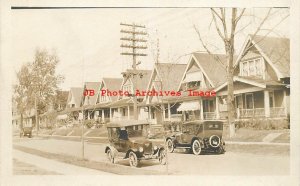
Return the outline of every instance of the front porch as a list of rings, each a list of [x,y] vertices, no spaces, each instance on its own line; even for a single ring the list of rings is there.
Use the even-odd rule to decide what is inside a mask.
[[[245,93],[239,94],[235,96],[236,116],[237,119],[252,118],[257,117],[278,118],[287,117],[288,113],[287,114],[286,98],[286,94],[285,90],[263,90],[265,91],[260,91],[249,93]]]

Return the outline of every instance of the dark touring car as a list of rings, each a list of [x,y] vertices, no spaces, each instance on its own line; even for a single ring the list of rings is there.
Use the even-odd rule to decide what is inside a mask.
[[[195,155],[199,155],[203,151],[210,151],[222,154],[225,153],[225,143],[222,138],[223,128],[223,121],[192,121],[183,124],[181,132],[176,132],[168,135],[166,139],[167,147],[168,152],[173,152],[175,148],[179,148],[190,149]]]
[[[129,120],[122,120],[120,121],[112,122],[107,125],[109,143],[110,144],[106,146],[105,151],[110,162],[114,163],[116,158],[129,159],[130,166],[134,167],[138,167],[140,160],[154,159],[158,159],[161,164],[166,164],[166,154],[165,149],[161,146],[153,145],[152,142],[147,139],[149,127],[149,123],[147,121]]]

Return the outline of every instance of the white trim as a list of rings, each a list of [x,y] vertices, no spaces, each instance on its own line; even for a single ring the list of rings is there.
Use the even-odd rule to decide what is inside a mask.
[[[252,85],[262,88],[266,88],[266,85],[264,84],[259,83],[251,81],[252,80],[245,79],[235,76],[234,75],[233,80],[234,82],[238,81]]]
[[[197,61],[198,63],[198,65],[202,72],[204,74],[211,85],[213,87],[215,87],[213,83],[212,82],[209,77],[203,69],[200,63],[197,59],[198,58],[194,57],[194,55],[193,53],[193,58],[195,58],[196,63]],[[213,53],[212,55],[214,55]]]
[[[184,72],[182,76],[181,80],[179,84],[179,88],[178,86],[177,91],[179,91],[182,84],[185,76],[189,67],[190,67],[192,58],[192,53],[187,64]]]

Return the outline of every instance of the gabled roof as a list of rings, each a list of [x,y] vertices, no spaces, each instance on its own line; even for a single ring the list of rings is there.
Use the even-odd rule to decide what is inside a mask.
[[[160,78],[161,78],[164,91],[165,90],[176,90],[179,84],[185,70],[186,64],[181,64],[163,63],[157,63],[159,64],[155,64],[155,70],[157,71],[159,79]]]
[[[83,104],[85,99],[89,99],[89,103],[92,105],[96,104],[97,96],[99,92],[100,88],[101,82],[85,82],[84,86],[84,90],[94,90],[94,94],[95,92],[94,96],[82,96],[82,104]]]
[[[216,58],[219,58],[222,63],[224,64],[228,63],[226,61],[226,55],[218,54],[211,54],[200,52],[194,52],[191,59],[195,59],[196,63],[200,66],[201,70],[208,79],[210,83],[211,83],[213,87],[217,87],[218,86],[226,81],[226,70],[219,61],[216,60]]]
[[[77,87],[71,87],[69,93],[67,101],[67,106],[68,104],[72,99],[72,97],[75,102],[75,106],[76,105],[80,107],[80,105],[83,93],[83,88]]]
[[[249,35],[241,52],[237,61],[238,62],[239,62],[245,53],[246,46],[247,47],[249,47],[249,42],[251,41],[257,49],[266,59],[269,63],[272,66],[279,77],[280,78],[290,77],[290,40],[287,38],[270,37],[266,36],[261,36],[257,35],[254,37],[253,35]]]
[[[103,78],[103,83],[104,81],[105,88],[111,91],[117,91],[121,90],[121,87],[123,79],[121,78]],[[112,101],[116,101],[117,100],[117,96],[110,96],[110,97]]]
[[[157,77],[162,83],[162,89],[168,91],[176,91],[178,86],[179,86],[181,80],[186,67],[186,64],[163,63],[156,63],[152,72],[151,75],[149,82],[148,81],[147,91],[148,91],[153,87],[149,87],[152,85],[152,81]],[[156,73],[156,77],[154,77],[154,73]]]

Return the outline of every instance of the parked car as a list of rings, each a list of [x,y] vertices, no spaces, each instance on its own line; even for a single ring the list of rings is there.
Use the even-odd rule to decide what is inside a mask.
[[[158,159],[161,164],[166,164],[166,155],[164,147],[152,144],[152,142],[147,139],[149,127],[149,123],[147,121],[129,120],[121,120],[123,121],[112,122],[107,125],[109,144],[105,147],[105,152],[107,155],[108,159],[111,163],[115,163],[116,158],[128,159],[130,166],[134,167],[138,167],[140,160]]]
[[[223,121],[190,121],[192,122],[182,123],[182,129],[180,132],[176,132],[171,134],[166,137],[166,141],[167,147],[168,152],[173,152],[177,148],[181,148],[188,149],[196,155],[200,154],[202,150],[205,151],[210,151],[218,153],[225,153],[225,143],[222,138],[223,128]]]
[[[20,132],[20,137],[27,136],[30,138],[32,137],[32,133],[33,127],[23,127]]]

